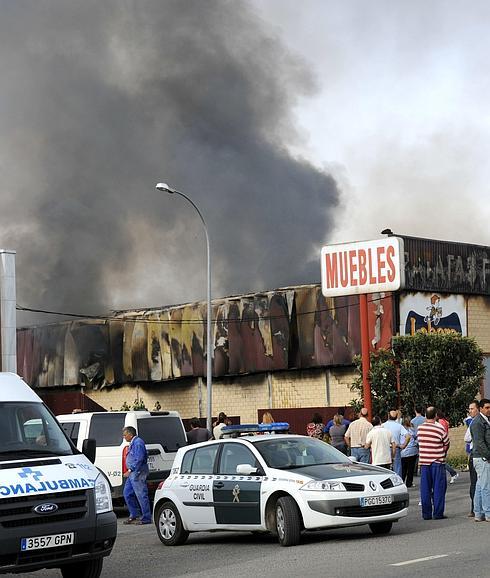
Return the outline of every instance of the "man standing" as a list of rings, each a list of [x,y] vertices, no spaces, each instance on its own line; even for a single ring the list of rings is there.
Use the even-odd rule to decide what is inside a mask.
[[[369,449],[365,448],[367,434],[370,432],[373,427],[371,423],[367,420],[368,410],[365,408],[361,408],[359,415],[359,419],[351,422],[345,434],[345,440],[348,445],[350,445],[351,451],[351,455],[358,461],[364,463],[369,463],[370,454]]]
[[[472,452],[473,446],[470,426],[473,420],[479,413],[479,403],[477,400],[473,400],[468,407],[468,418],[466,418],[465,423],[467,423],[467,428],[464,439],[466,446],[466,450],[469,455],[468,458],[468,465],[470,476],[470,488],[471,510],[467,517],[474,517],[474,497],[477,478],[476,472],[474,468]]]
[[[421,472],[421,483],[420,490],[421,494],[422,514],[424,520],[445,518],[444,513],[447,484],[445,465],[445,459],[449,445],[448,435],[443,426],[436,422],[436,408],[428,407],[426,411],[426,421],[419,426],[417,435],[419,444],[419,461]]]
[[[472,453],[474,468],[477,474],[477,480],[475,488],[474,501],[474,506],[475,522],[485,521],[490,522],[490,419],[490,399],[482,398],[479,403],[480,411],[473,420],[470,427],[473,446]]]
[[[415,409],[415,417],[411,420],[411,424],[415,431],[416,432],[419,426],[420,425],[425,422],[424,409],[422,406],[416,406]]]
[[[391,410],[388,416],[388,420],[382,425],[392,433],[396,445],[396,449],[393,464],[393,469],[401,478],[402,476],[401,449],[404,449],[407,445],[411,436],[402,424],[397,422],[398,414],[397,410]]]
[[[129,511],[129,517],[123,524],[135,524],[142,525],[151,523],[151,513],[147,485],[147,478],[149,472],[146,447],[144,441],[138,436],[135,427],[128,426],[123,429],[123,436],[125,441],[129,442],[129,448],[126,457],[126,465],[128,469],[124,474],[126,481],[124,486],[123,495]]]
[[[367,433],[365,448],[367,449],[372,448],[372,464],[389,469],[391,468],[392,460],[395,453],[396,445],[395,441],[391,432],[382,426],[380,416],[375,416],[372,421],[373,428]]]
[[[207,441],[212,437],[210,432],[205,428],[201,427],[199,420],[196,416],[190,420],[191,430],[187,434],[188,444],[190,445],[196,443]]]

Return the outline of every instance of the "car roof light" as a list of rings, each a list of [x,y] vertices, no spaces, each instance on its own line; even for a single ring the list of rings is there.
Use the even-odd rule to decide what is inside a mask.
[[[289,423],[285,422],[274,422],[272,423],[248,424],[231,425],[223,427],[221,431],[223,436],[235,437],[252,433],[270,433],[274,432],[281,433],[287,433],[289,430]]]

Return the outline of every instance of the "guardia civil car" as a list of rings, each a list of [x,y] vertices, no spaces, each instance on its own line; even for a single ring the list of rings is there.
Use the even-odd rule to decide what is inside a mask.
[[[163,544],[170,546],[184,544],[190,532],[217,530],[267,532],[275,533],[281,546],[293,546],[299,543],[302,531],[355,526],[367,524],[374,534],[388,534],[393,523],[406,516],[409,502],[408,491],[401,478],[388,469],[355,462],[328,444],[310,437],[260,431],[268,435],[248,435],[195,444],[178,450],[169,478],[160,484],[155,496],[154,507],[154,519],[158,535]],[[249,433],[266,428],[262,426],[231,426],[222,430],[232,436],[242,431]],[[280,430],[275,423],[267,427]]]

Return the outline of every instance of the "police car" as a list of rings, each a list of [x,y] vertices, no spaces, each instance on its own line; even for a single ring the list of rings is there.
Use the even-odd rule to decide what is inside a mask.
[[[178,450],[169,478],[160,484],[155,496],[154,519],[159,539],[166,545],[179,545],[185,542],[190,532],[214,530],[268,532],[275,534],[281,546],[292,546],[299,543],[302,531],[363,525],[367,523],[374,534],[388,534],[393,523],[406,516],[409,500],[407,489],[400,477],[389,470],[379,467],[355,462],[331,446],[319,440],[305,436],[283,434],[289,424],[227,426],[223,431],[227,438],[193,445]]]

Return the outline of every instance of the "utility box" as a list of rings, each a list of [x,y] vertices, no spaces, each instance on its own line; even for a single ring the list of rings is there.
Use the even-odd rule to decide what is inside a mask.
[[[0,371],[17,373],[16,348],[16,293],[15,270],[15,251],[0,249],[0,358]]]

